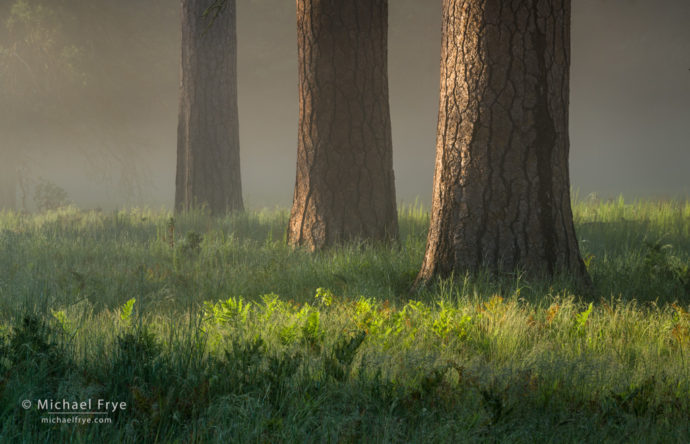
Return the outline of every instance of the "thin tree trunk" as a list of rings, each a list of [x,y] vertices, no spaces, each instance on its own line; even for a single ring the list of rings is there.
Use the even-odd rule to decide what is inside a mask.
[[[240,168],[236,57],[237,53],[235,0],[229,0],[211,25],[210,16],[204,17],[204,12],[215,0],[182,0],[182,30],[181,83],[179,109],[177,163],[175,206],[178,211],[185,211],[195,207],[205,206],[214,214],[222,214],[228,211],[243,209]]]
[[[298,152],[296,182],[288,232],[289,242],[294,245],[303,245],[313,250],[349,240],[389,240],[397,237],[398,230],[393,168],[387,73],[387,0],[297,0],[299,92]]]
[[[506,2],[499,0],[444,0],[441,69],[441,95],[439,111],[436,161],[431,220],[424,261],[415,285],[420,285],[435,276],[446,276],[453,272],[473,271],[485,267],[496,272],[521,269],[533,276],[546,276],[563,271],[588,284],[589,279],[580,254],[573,224],[569,185],[568,156],[569,149],[568,118],[570,46],[570,0],[527,0],[520,2]]]
[[[16,197],[18,181],[18,177],[16,168],[11,158],[7,159],[0,160],[0,210],[12,210],[16,209]]]

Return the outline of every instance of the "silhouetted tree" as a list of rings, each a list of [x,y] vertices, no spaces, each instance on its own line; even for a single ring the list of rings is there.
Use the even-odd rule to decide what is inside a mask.
[[[299,96],[298,152],[296,182],[288,232],[289,242],[294,245],[303,245],[313,250],[351,239],[386,240],[397,237],[397,217],[394,182],[387,71],[387,23],[388,5],[386,0],[297,0]]]
[[[26,2],[15,1],[0,3],[0,16],[4,17],[0,25],[0,113],[0,198],[0,209],[15,209],[20,168],[27,160],[33,144],[29,142],[37,131],[34,123],[42,119],[54,124],[59,118],[60,113],[55,110],[78,79],[78,75],[75,71],[77,49],[63,31],[61,22],[67,14],[59,14],[49,5],[43,5]]]
[[[179,26],[170,26],[171,20],[179,19],[179,5],[168,1],[110,0],[13,0],[0,2],[0,162],[0,209],[19,204],[26,209],[26,199],[37,185],[34,174],[57,156],[69,164],[87,162],[89,174],[108,182],[120,175],[117,185],[131,197],[140,198],[150,183],[144,152],[160,143],[141,136],[141,121],[166,121],[161,117],[170,107],[169,90],[178,86],[175,58],[180,49],[169,42],[178,38]]]
[[[572,216],[569,185],[568,157],[569,145],[568,122],[570,45],[570,0],[529,0],[507,4],[499,0],[443,0],[441,84],[431,222],[423,264],[415,285],[420,285],[435,276],[444,276],[456,271],[476,270],[482,267],[495,271],[522,269],[534,276],[552,275],[559,271],[567,272],[586,283],[589,279],[579,251]]]
[[[181,81],[178,128],[177,166],[175,204],[177,211],[185,211],[197,206],[205,206],[214,214],[222,214],[228,210],[243,210],[241,186],[239,146],[239,131],[237,97],[237,73],[236,8],[234,0],[227,0],[220,10],[205,14],[209,7],[214,4],[214,0],[182,0],[182,36]]]
[[[18,180],[17,179],[17,171],[14,162],[10,162],[6,152],[0,160],[0,210],[7,209],[16,209],[16,193]]]

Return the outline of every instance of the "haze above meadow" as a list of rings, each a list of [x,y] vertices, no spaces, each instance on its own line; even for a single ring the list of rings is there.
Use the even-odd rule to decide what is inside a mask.
[[[571,184],[582,199],[594,191],[601,197],[686,197],[690,195],[690,27],[690,3],[685,0],[642,1],[620,0],[573,0],[570,118],[571,158]],[[127,39],[114,34],[112,50],[89,62],[101,66],[105,76],[120,83],[132,94],[101,97],[89,122],[75,120],[69,124],[53,125],[49,121],[31,120],[16,128],[13,136],[29,147],[22,161],[30,181],[44,178],[64,188],[77,206],[109,208],[126,205],[173,205],[179,63],[179,18],[175,1],[160,16],[132,19],[137,11],[124,2],[101,14],[101,19],[112,17],[111,32],[128,33]],[[238,72],[243,193],[248,207],[290,206],[295,172],[297,115],[297,68],[294,2],[275,0],[238,0]],[[391,0],[389,24],[389,75],[397,201],[430,200],[434,159],[439,77],[441,3],[412,0]],[[90,107],[88,99],[79,106]]]

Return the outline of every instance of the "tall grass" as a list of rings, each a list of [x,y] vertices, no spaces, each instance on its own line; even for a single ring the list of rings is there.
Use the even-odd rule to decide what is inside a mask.
[[[137,209],[106,213],[65,208],[36,215],[3,212],[0,221],[0,441],[35,442],[55,441],[308,442],[536,442],[630,441],[687,442],[690,438],[690,314],[690,202],[631,202],[576,201],[574,205],[576,228],[595,290],[594,295],[579,295],[565,277],[549,282],[526,281],[522,276],[456,275],[412,296],[408,291],[422,260],[429,214],[418,204],[400,208],[400,241],[394,245],[349,245],[314,254],[284,245],[288,213],[281,209],[211,218],[199,211],[175,218],[165,210]],[[127,402],[126,411],[109,415],[113,424],[41,424],[45,412],[20,407],[21,400],[54,399],[76,401],[99,398]]]

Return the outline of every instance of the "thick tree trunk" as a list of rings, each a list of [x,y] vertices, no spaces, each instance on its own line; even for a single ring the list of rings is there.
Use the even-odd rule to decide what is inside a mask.
[[[521,269],[533,276],[546,276],[563,271],[586,283],[589,279],[580,255],[572,218],[569,184],[568,158],[569,146],[568,121],[570,43],[570,0],[527,0],[520,2],[506,2],[499,0],[444,0],[441,69],[441,90],[431,222],[423,264],[417,280],[417,286],[435,276],[445,276],[455,271],[472,271],[485,267],[496,272]]]
[[[178,128],[177,166],[175,201],[176,210],[185,211],[195,207],[205,206],[214,214],[222,214],[227,211],[243,209],[240,168],[236,57],[237,53],[235,0],[228,0],[220,13],[209,27],[210,16],[204,17],[204,12],[215,0],[182,0],[181,25],[182,34],[181,79]]]
[[[298,152],[296,182],[288,232],[289,242],[294,245],[302,245],[314,250],[349,240],[388,240],[397,237],[397,215],[394,184],[387,73],[387,0],[297,0],[299,95]]]

